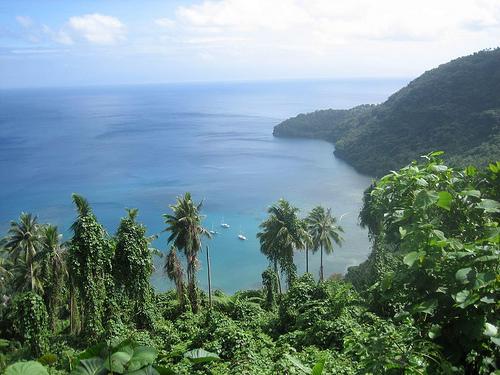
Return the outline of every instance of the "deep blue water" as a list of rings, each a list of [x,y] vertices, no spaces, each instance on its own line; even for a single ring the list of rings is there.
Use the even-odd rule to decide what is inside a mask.
[[[365,259],[369,251],[368,235],[356,224],[362,193],[370,182],[370,177],[361,175],[333,156],[333,145],[323,141],[279,139],[272,137],[272,127],[287,117],[321,108],[346,108],[359,104],[380,102],[402,85],[404,81],[359,80],[355,81],[313,81],[168,85],[57,89],[0,90],[0,229],[4,234],[10,220],[16,219],[21,211],[37,213],[41,221],[57,224],[68,239],[68,228],[75,215],[70,193],[76,192],[88,198],[99,220],[113,234],[127,207],[139,207],[139,219],[147,225],[149,234],[161,233],[164,227],[162,214],[167,212],[177,196],[189,190],[197,200],[204,200],[205,225],[222,233],[210,242],[214,287],[230,291],[258,286],[267,261],[261,254],[255,236],[259,222],[265,218],[266,207],[281,197],[288,199],[303,210],[303,214],[314,205],[322,204],[332,208],[335,215],[343,215],[341,223],[345,231],[345,244],[325,260],[326,273],[341,272]],[[161,274],[161,260],[157,260],[158,271],[152,280],[161,290],[171,286]],[[206,270],[203,253],[199,277],[201,285],[205,285]],[[167,247],[164,232],[154,245],[164,251]],[[311,270],[317,275],[319,254],[311,257]],[[299,270],[303,270],[303,252],[296,256]],[[222,218],[231,225],[230,229],[219,228]],[[247,236],[247,241],[237,240],[239,230]]]

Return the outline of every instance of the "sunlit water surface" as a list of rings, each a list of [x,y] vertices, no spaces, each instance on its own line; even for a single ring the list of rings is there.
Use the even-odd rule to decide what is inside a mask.
[[[332,208],[345,230],[345,243],[324,259],[327,274],[345,272],[347,267],[363,261],[369,252],[368,234],[357,225],[363,190],[370,184],[370,177],[361,175],[333,155],[333,146],[325,141],[281,139],[272,137],[273,126],[290,116],[323,108],[346,108],[359,104],[380,102],[402,85],[403,81],[358,80],[354,81],[311,81],[107,87],[90,88],[13,90],[0,92],[0,228],[4,233],[10,220],[16,219],[21,211],[37,213],[40,221],[57,224],[69,239],[68,229],[75,216],[70,193],[76,192],[88,198],[98,218],[110,233],[114,233],[126,207],[139,207],[139,219],[148,227],[148,233],[161,235],[154,245],[163,251],[168,249],[162,214],[167,212],[177,196],[189,190],[197,200],[204,200],[205,226],[221,233],[208,243],[211,249],[214,287],[229,291],[260,286],[260,275],[267,265],[256,238],[259,223],[266,217],[266,207],[281,197],[288,199],[300,208],[303,216],[313,205],[321,204]],[[162,273],[163,260],[157,259],[157,271],[153,278],[154,285],[161,290],[171,286]],[[206,267],[204,252],[201,256],[200,284],[205,287]],[[316,276],[319,268],[319,253],[310,257],[311,270]],[[296,260],[301,273],[304,268],[304,253],[297,253]],[[232,225],[228,230],[220,227],[222,220]],[[237,238],[239,232],[248,237],[245,242]]]

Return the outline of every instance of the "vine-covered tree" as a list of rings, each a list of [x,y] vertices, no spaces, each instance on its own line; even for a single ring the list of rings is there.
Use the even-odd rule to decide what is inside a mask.
[[[138,210],[129,208],[127,217],[122,218],[116,236],[116,245],[113,264],[113,270],[115,283],[115,287],[126,297],[127,302],[132,305],[132,313],[137,327],[142,328],[152,327],[153,323],[152,312],[152,300],[153,292],[150,282],[150,278],[154,270],[152,255],[149,246],[152,239],[146,236],[146,226],[136,222]]]
[[[90,342],[95,342],[100,339],[104,331],[103,321],[105,316],[106,303],[108,296],[108,290],[111,286],[111,266],[112,248],[106,232],[94,215],[86,199],[73,193],[73,199],[78,215],[76,220],[71,227],[74,233],[69,249],[70,267],[79,298],[79,310],[84,338]]]
[[[340,233],[344,233],[342,227],[337,224],[335,217],[332,216],[331,209],[326,209],[321,206],[317,206],[312,209],[307,218],[308,230],[312,240],[314,251],[320,250],[320,281],[324,281],[323,253],[324,251],[328,254],[333,253],[333,242],[340,246],[343,240]]]
[[[41,296],[33,292],[25,292],[16,295],[12,303],[11,317],[14,330],[34,356],[39,356],[47,350],[48,346],[48,317],[45,305]]]
[[[265,297],[265,302],[264,307],[269,310],[275,309],[277,303],[278,281],[279,275],[271,268],[267,268],[262,274],[262,283],[264,291]]]
[[[194,312],[198,312],[198,299],[196,281],[196,273],[199,261],[198,254],[202,245],[201,240],[203,236],[210,238],[210,232],[202,226],[202,216],[200,213],[203,201],[195,205],[190,193],[185,193],[184,197],[178,197],[176,204],[170,206],[174,214],[167,214],[163,215],[167,226],[165,230],[171,233],[168,239],[168,243],[172,243],[176,248],[184,252],[187,262],[188,295]]]
[[[170,280],[175,284],[177,296],[180,305],[183,306],[185,301],[184,300],[185,287],[184,278],[184,271],[180,260],[177,255],[177,250],[175,246],[171,246],[170,250],[166,258],[166,261],[164,266],[164,270]]]
[[[293,261],[294,250],[303,248],[308,240],[308,236],[302,221],[298,216],[299,209],[282,198],[278,202],[268,208],[268,218],[259,225],[261,231],[256,235],[260,242],[261,251],[268,259],[276,273],[278,273],[278,266],[286,277],[289,286],[296,275],[296,267]]]

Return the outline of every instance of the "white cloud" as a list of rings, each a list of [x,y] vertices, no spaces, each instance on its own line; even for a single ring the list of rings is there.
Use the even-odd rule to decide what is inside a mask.
[[[16,20],[21,26],[25,28],[30,28],[32,25],[33,27],[33,22],[31,18],[27,16],[16,16]]]
[[[107,45],[115,44],[126,39],[126,27],[118,18],[110,16],[109,16],[96,13],[79,16],[70,17],[68,24],[69,28],[74,32],[82,36],[86,40],[91,43]]]
[[[500,0],[352,0],[346,1],[318,0],[201,0],[193,4],[177,7],[174,17],[165,22],[165,26],[176,25],[165,32],[159,31],[156,42],[159,47],[169,48],[187,59],[191,56],[210,56],[210,61],[219,62],[221,69],[229,67],[235,71],[247,72],[251,69],[265,74],[282,76],[403,76],[417,74],[446,60],[482,49],[499,46],[500,37]]]
[[[336,44],[378,40],[415,42],[420,41],[437,41],[444,38],[450,33],[496,28],[497,33],[500,26],[500,0],[422,0],[418,1],[382,0],[377,1],[369,0],[334,1],[328,0],[224,0],[212,1],[206,0],[197,4],[179,7],[176,13],[177,21],[192,32],[218,34],[244,35],[264,44],[270,41],[284,45],[299,47],[306,50],[315,49],[319,52],[324,52]]]
[[[172,29],[175,25],[175,21],[169,18],[165,17],[163,18],[159,18],[154,20],[155,24],[160,27],[168,29]]]

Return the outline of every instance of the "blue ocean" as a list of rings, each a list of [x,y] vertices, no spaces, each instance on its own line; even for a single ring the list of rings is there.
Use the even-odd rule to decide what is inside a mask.
[[[299,207],[304,217],[313,206],[321,204],[331,208],[345,230],[345,243],[325,259],[325,273],[340,273],[366,259],[369,252],[368,233],[357,225],[363,190],[372,182],[370,176],[362,175],[333,155],[333,145],[323,141],[273,138],[272,128],[281,121],[299,113],[328,108],[346,108],[365,103],[379,103],[407,82],[400,80],[332,80],[328,81],[287,81],[240,83],[201,83],[131,86],[0,90],[0,229],[4,234],[11,220],[16,219],[22,211],[38,214],[39,221],[57,224],[67,240],[70,236],[69,227],[75,216],[70,194],[77,192],[89,200],[99,221],[113,234],[126,208],[139,208],[139,220],[147,226],[149,234],[159,234],[153,246],[165,252],[168,248],[162,213],[168,213],[177,196],[189,191],[197,201],[202,201],[206,227],[220,233],[212,240],[205,242],[211,250],[214,287],[228,292],[259,286],[262,271],[267,267],[266,258],[261,254],[256,236],[259,224],[266,216],[266,208],[281,197],[289,200]],[[162,273],[163,258],[157,258],[153,283],[160,291],[171,287],[170,283]],[[201,287],[206,285],[206,264],[203,252],[199,275]],[[317,275],[319,267],[319,253],[310,257],[312,274]],[[300,272],[304,271],[304,252],[295,255]],[[227,230],[220,226],[222,220],[231,226]],[[238,240],[238,233],[247,236],[247,241]]]

